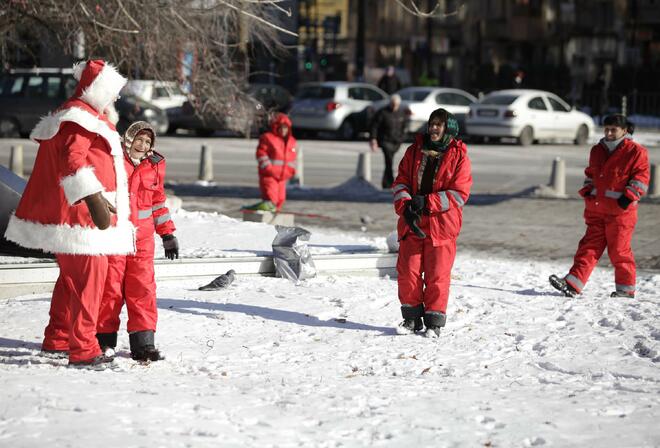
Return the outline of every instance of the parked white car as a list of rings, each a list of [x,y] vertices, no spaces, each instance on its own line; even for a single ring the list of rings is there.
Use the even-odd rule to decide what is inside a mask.
[[[151,80],[130,80],[126,85],[122,91],[123,94],[128,94],[149,102],[164,110],[181,107],[188,98],[176,82],[170,82]]]
[[[594,123],[590,116],[571,107],[555,94],[538,90],[519,89],[495,91],[487,95],[478,103],[472,105],[466,121],[467,132],[471,138],[496,137],[516,137],[521,145],[528,146],[539,140],[564,140],[572,141],[578,145],[585,145],[590,137],[594,132]]]
[[[331,131],[339,138],[347,140],[355,138],[359,132],[367,132],[373,112],[387,105],[390,97],[384,92],[373,85],[362,83],[338,81],[334,82],[308,83],[301,85],[291,107],[289,115],[295,131]]]
[[[459,123],[460,132],[465,134],[465,120],[470,109],[470,105],[478,101],[474,96],[462,90],[450,88],[418,87],[410,87],[399,90],[397,93],[402,99],[401,106],[409,111],[409,122],[407,131],[411,133],[424,132],[430,115],[435,110],[439,108],[443,108],[452,113],[456,118]]]

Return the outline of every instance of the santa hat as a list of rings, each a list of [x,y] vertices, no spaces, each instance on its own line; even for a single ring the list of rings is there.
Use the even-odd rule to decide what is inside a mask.
[[[74,76],[79,82],[76,89],[75,96],[78,97],[98,111],[102,113],[108,105],[112,104],[127,81],[116,69],[115,67],[102,60],[91,60],[86,62],[82,62],[75,64],[73,68]]]

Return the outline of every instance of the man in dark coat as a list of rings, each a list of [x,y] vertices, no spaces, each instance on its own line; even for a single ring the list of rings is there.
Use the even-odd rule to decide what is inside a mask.
[[[395,70],[393,66],[388,66],[386,72],[381,78],[378,83],[378,87],[389,95],[394,93],[401,89],[402,85],[399,79],[395,73]]]
[[[405,136],[405,132],[407,124],[407,116],[404,109],[400,107],[401,101],[401,96],[394,94],[390,100],[390,105],[380,110],[375,116],[372,122],[370,133],[370,147],[371,151],[375,152],[379,146],[382,149],[385,161],[385,168],[382,180],[382,187],[385,189],[391,188],[394,179],[392,163],[394,155],[398,150]]]

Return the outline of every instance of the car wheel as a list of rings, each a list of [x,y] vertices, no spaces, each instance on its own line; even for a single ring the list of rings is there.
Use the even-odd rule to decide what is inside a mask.
[[[344,120],[342,124],[338,130],[337,133],[338,138],[345,140],[353,140],[355,137],[355,131],[353,123],[349,120]]]
[[[17,123],[14,119],[8,118],[0,118],[0,137],[5,138],[9,138],[20,137],[20,132],[19,127]]]
[[[578,128],[574,142],[577,145],[584,145],[587,143],[589,135],[589,130],[587,126],[583,124]]]
[[[533,144],[534,140],[534,134],[533,129],[529,126],[525,126],[522,130],[518,138],[518,141],[521,146],[529,146]]]

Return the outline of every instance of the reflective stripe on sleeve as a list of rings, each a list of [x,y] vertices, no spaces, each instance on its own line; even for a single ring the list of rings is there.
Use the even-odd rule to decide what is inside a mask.
[[[437,193],[440,199],[441,203],[441,211],[445,211],[449,210],[449,200],[446,192],[445,191],[441,191]]]
[[[267,156],[262,156],[257,158],[258,161],[262,161],[269,160],[269,157]]]
[[[447,192],[453,196],[459,207],[463,207],[465,203],[465,202],[459,192],[458,192],[454,190],[447,190]]]
[[[648,186],[642,182],[641,182],[637,180],[631,180],[629,183],[629,184],[638,188],[641,190],[645,193],[647,192],[648,188]]]
[[[138,210],[138,219],[145,219],[151,216],[152,214],[152,209],[147,209],[145,210]]]
[[[606,190],[605,193],[605,197],[616,199],[617,199],[622,196],[622,192],[618,192],[610,190]]]
[[[167,214],[160,216],[156,217],[154,220],[155,224],[158,225],[162,224],[170,220],[171,218],[170,214],[168,212]]]
[[[412,199],[411,195],[407,192],[405,191],[401,191],[395,195],[393,201],[396,202],[404,198]]]
[[[638,200],[642,197],[641,196],[637,189],[636,189],[630,185],[625,188],[632,193],[637,200]]]
[[[162,203],[152,206],[152,211],[154,211],[158,210],[162,208],[165,208],[165,203]]]
[[[267,167],[271,164],[269,160],[267,160],[265,161],[260,163],[259,166],[262,170],[263,169]]]
[[[580,291],[584,288],[584,285],[578,278],[571,274],[568,274],[565,278],[565,280],[569,282]]]
[[[406,185],[402,184],[397,184],[392,187],[392,189],[393,193],[397,193],[399,191],[403,189],[407,189],[408,188]]]
[[[271,163],[275,166],[282,166],[284,165],[284,161],[280,160],[272,160]]]
[[[593,188],[590,193],[592,196],[596,196],[597,192],[597,188]]]
[[[635,286],[633,285],[614,284],[617,291],[628,292],[635,292]]]
[[[296,167],[296,163],[294,162],[289,162],[286,164],[290,167],[295,169]]]

